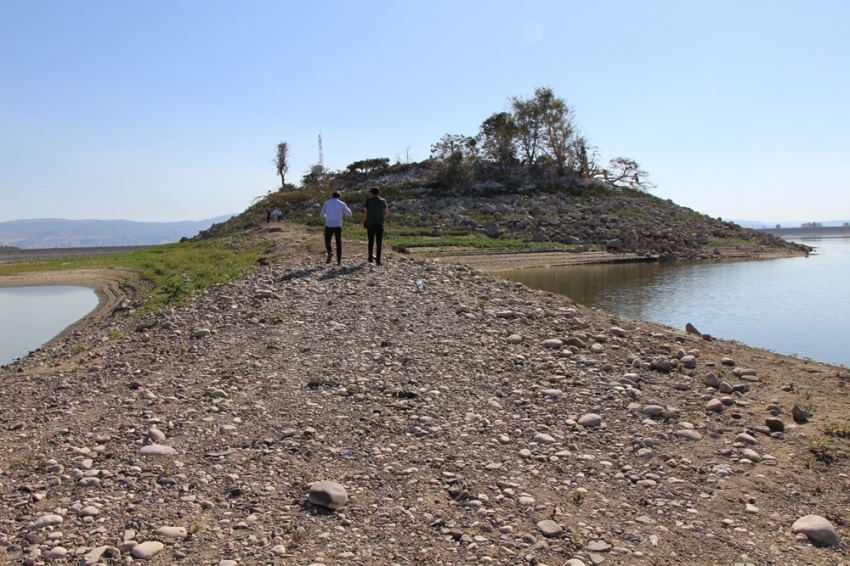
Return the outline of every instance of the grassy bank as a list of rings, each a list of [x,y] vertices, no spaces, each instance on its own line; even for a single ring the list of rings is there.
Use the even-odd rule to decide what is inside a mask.
[[[0,265],[0,277],[37,272],[88,269],[124,269],[136,272],[150,287],[145,304],[146,309],[156,311],[167,305],[181,306],[192,295],[217,283],[225,283],[241,277],[270,248],[268,243],[257,244],[240,237],[222,237],[193,242],[163,245],[122,254],[12,263]]]

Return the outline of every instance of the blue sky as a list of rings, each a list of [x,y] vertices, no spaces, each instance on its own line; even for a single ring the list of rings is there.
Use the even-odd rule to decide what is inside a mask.
[[[427,158],[430,146],[445,133],[472,135],[492,112],[504,110],[511,95],[530,96],[536,86],[548,86],[575,108],[581,128],[605,159],[622,155],[637,160],[658,185],[654,194],[713,216],[770,221],[850,219],[850,174],[845,166],[850,152],[850,2],[716,1],[438,1],[419,2],[339,1],[78,1],[0,0],[0,221],[42,217],[121,219],[152,221],[199,219],[244,210],[254,198],[280,186],[272,164],[276,143],[286,140],[292,148],[289,179],[296,182],[317,159],[317,134],[322,131],[326,166],[337,170],[358,159],[397,156],[410,146],[415,159]]]

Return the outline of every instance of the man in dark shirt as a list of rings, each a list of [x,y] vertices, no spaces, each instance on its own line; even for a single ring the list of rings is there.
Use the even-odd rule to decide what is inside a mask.
[[[374,261],[377,266],[382,265],[381,260],[382,242],[385,218],[388,214],[388,209],[386,201],[380,197],[380,191],[376,186],[370,190],[372,196],[366,200],[364,215],[364,227],[366,227],[368,235],[368,260],[370,263]],[[373,256],[373,250],[376,244],[375,254]]]

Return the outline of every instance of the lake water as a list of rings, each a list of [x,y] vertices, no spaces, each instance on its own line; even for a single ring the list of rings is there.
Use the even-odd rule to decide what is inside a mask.
[[[507,277],[532,287],[563,294],[584,305],[596,307],[612,314],[660,323],[683,330],[688,321],[700,331],[720,338],[737,340],[748,345],[828,363],[850,365],[850,236],[832,238],[802,238],[795,240],[818,249],[808,257],[751,261],[736,261],[608,264],[516,270],[507,273]]]
[[[86,287],[66,286],[41,286],[36,287],[0,288],[0,365],[4,365],[38,348],[93,310],[98,305],[98,298],[92,289]]]

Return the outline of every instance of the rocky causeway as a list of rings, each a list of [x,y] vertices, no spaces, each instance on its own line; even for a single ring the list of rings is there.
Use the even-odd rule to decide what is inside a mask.
[[[139,317],[125,302],[0,371],[0,564],[190,564],[194,565],[425,564],[585,565],[598,564],[848,564],[847,526],[850,519],[848,371],[650,323],[620,318],[575,304],[569,298],[531,289],[458,262],[391,254],[380,268],[366,262],[360,250],[345,255],[342,266],[327,265],[315,246],[281,240],[280,253],[238,281],[212,288],[186,306]]]

